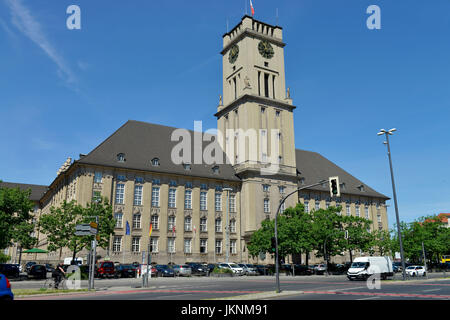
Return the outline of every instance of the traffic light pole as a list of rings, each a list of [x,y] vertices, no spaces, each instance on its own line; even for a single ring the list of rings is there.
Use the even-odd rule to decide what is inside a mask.
[[[278,260],[279,262],[278,243],[277,221],[277,217],[280,211],[281,207],[286,200],[287,198],[301,190],[324,184],[328,182],[328,180],[323,180],[319,182],[314,184],[298,188],[294,191],[290,193],[280,201],[275,217],[275,226],[274,230],[275,234],[275,261],[276,283],[276,293],[280,293],[281,292],[280,288],[279,271],[279,267]]]

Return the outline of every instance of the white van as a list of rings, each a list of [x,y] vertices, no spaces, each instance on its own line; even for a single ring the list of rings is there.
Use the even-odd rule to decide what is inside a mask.
[[[71,263],[73,259],[72,257],[69,257],[64,259],[64,265],[71,265]],[[83,264],[83,258],[81,258],[77,257],[75,260],[76,264],[81,265]]]
[[[380,274],[380,278],[384,280],[388,277],[393,277],[393,272],[392,261],[389,256],[379,257],[374,257],[359,257],[354,259],[352,264],[347,272],[347,276],[349,280],[360,279],[366,280],[371,276],[375,274]]]

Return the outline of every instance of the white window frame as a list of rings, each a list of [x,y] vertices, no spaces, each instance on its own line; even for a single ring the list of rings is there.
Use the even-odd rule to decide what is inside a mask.
[[[200,239],[200,253],[203,254],[204,254],[208,253],[208,249],[207,242],[208,244],[208,239]],[[204,248],[204,250],[201,249]]]
[[[230,222],[230,233],[236,233],[236,221],[235,219],[231,219]]]
[[[188,232],[192,231],[192,218],[190,216],[186,216],[184,220],[184,231],[188,231]]]
[[[102,172],[100,172],[96,171],[94,175],[94,183],[102,183],[102,176],[103,178]]]
[[[159,248],[158,247],[159,243],[159,239],[156,237],[151,237],[150,240],[150,250],[152,253],[156,253],[159,252]]]
[[[159,215],[155,215],[157,214],[151,216],[151,220],[152,228],[156,230],[159,230]]]
[[[218,212],[222,211],[222,193],[218,192],[216,192],[215,195],[215,211],[219,211]]]
[[[168,207],[171,208],[176,208],[176,188],[171,187],[170,189],[169,187],[168,203]]]
[[[137,229],[141,229],[141,218],[142,218],[141,214],[133,214],[132,224],[132,228],[133,230]]]
[[[152,187],[152,207],[160,207],[160,187],[156,186]]]
[[[185,209],[192,209],[192,189],[186,189],[185,192],[185,200],[184,198],[185,205]]]
[[[207,191],[201,191],[200,194],[200,210],[202,211],[206,211],[207,209]]]
[[[270,213],[270,200],[267,198],[265,198],[264,201],[264,213]]]
[[[176,246],[175,246],[176,244],[175,239],[174,237],[170,237],[169,239],[168,237],[167,246],[167,251],[170,253],[175,253],[176,251]]]
[[[136,237],[132,237],[132,246],[131,251],[134,252],[140,252],[140,245],[141,237],[135,236]],[[137,243],[136,241],[137,239]]]
[[[200,232],[207,232],[207,218],[201,218],[200,221]],[[203,222],[205,223],[202,223]]]
[[[190,238],[185,238],[184,241],[184,253],[191,254],[192,252],[192,239]]]
[[[216,239],[215,242],[215,253],[218,254],[222,254],[222,246],[223,248],[222,240],[218,239]]]
[[[125,184],[123,183],[119,183],[116,185],[116,189],[115,202],[117,204],[124,204],[125,194]]]
[[[169,216],[168,219],[168,230],[172,232],[174,226],[175,228],[176,226],[176,217],[174,216]]]
[[[141,206],[142,204],[142,198],[143,186],[141,185],[135,185],[134,190],[134,205],[137,206]]]
[[[233,254],[237,254],[237,244],[236,240],[230,240],[230,253]]]
[[[304,200],[304,205],[306,214],[307,213],[309,213],[309,200]]]
[[[114,236],[112,248],[113,252],[121,252],[122,250],[122,236]]]
[[[218,233],[222,232],[222,219],[220,218],[216,218],[215,221],[215,232],[220,232]]]

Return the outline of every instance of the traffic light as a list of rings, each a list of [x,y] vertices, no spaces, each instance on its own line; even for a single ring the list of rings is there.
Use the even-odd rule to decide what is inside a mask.
[[[339,179],[338,177],[330,177],[329,180],[330,189],[330,193],[331,197],[340,197]]]
[[[276,251],[276,239],[277,238],[273,237],[271,239],[271,250],[274,254]]]

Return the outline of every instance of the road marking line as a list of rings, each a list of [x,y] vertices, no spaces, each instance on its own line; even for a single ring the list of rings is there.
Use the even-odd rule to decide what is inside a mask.
[[[428,292],[439,291],[442,289],[430,289],[426,290],[423,290],[423,292]]]

